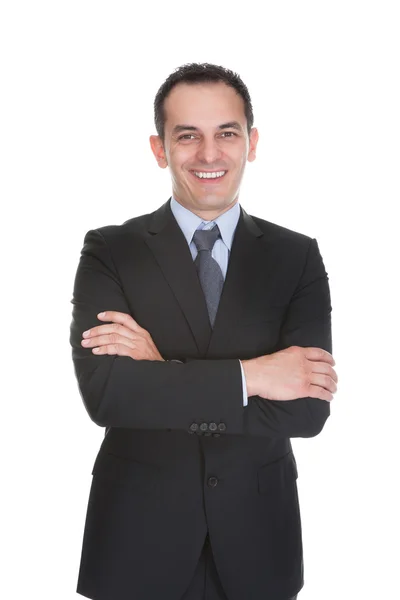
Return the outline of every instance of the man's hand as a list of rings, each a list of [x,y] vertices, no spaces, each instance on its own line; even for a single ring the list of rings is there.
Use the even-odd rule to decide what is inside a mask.
[[[306,347],[292,346],[277,352],[248,360],[241,361],[243,366],[249,396],[256,395],[266,399],[284,401],[307,397],[318,398],[329,402],[333,399],[333,395],[337,390],[338,377],[333,367],[335,361],[330,353],[320,348],[314,347]]]
[[[148,331],[138,325],[138,323],[128,314],[115,311],[108,311],[97,315],[100,320],[111,321],[111,323],[94,327],[89,330],[85,331],[82,335],[84,339],[81,343],[84,348],[91,348],[96,355],[106,354],[113,355],[128,356],[136,360],[143,360],[164,361],[152,339]]]

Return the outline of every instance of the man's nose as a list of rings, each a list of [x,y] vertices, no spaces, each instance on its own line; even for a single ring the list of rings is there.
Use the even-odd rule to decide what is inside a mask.
[[[216,140],[212,139],[212,140],[203,139],[198,149],[197,155],[200,160],[208,164],[212,164],[219,160],[221,155],[221,151]]]

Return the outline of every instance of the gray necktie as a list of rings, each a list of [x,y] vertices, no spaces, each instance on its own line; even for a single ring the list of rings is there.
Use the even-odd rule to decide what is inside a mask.
[[[198,251],[195,262],[199,277],[206,301],[211,327],[213,327],[223,286],[224,282],[224,278],[221,269],[219,265],[212,256],[212,249],[216,240],[221,237],[217,223],[213,228],[208,230],[197,230],[192,237]]]

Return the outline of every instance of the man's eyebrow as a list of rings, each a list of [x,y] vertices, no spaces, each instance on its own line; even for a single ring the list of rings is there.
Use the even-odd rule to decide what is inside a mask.
[[[196,127],[188,125],[176,125],[173,129],[172,133],[178,133],[182,131],[195,131],[199,130]]]
[[[230,121],[232,122],[225,123],[219,126],[219,129],[223,129],[232,128],[241,131],[242,129],[241,124],[236,121]]]
[[[200,131],[197,127],[189,125],[182,124],[179,124],[174,127],[171,134],[175,134],[184,131]],[[238,121],[232,121],[220,125],[219,124],[218,129],[222,130],[223,129],[230,129],[232,128],[237,130],[242,131],[242,128]]]

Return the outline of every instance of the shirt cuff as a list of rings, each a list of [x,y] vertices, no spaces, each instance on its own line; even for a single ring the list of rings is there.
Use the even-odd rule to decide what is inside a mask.
[[[243,406],[247,406],[248,404],[248,400],[247,389],[246,380],[242,364],[240,360],[239,361],[241,369],[242,379],[243,399]]]

